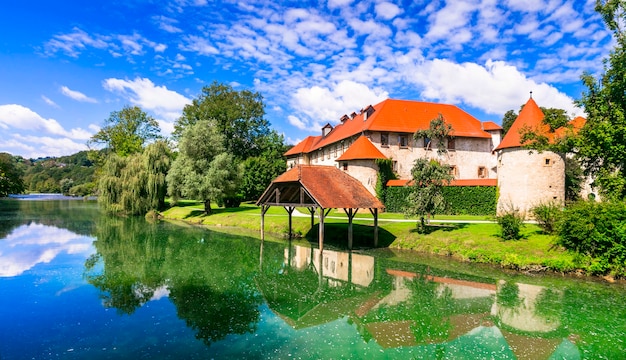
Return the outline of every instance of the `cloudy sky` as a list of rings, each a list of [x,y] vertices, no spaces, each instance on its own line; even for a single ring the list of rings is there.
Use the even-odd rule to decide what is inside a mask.
[[[530,90],[539,106],[564,108],[571,114],[584,114],[573,103],[584,89],[579,78],[583,71],[598,73],[614,42],[593,7],[595,1],[483,0],[426,1],[388,0],[334,0],[302,1],[258,0],[236,1],[187,0],[155,1],[150,0],[64,1],[25,0],[4,2],[0,14],[0,151],[30,158],[67,155],[86,149],[86,142],[102,125],[111,112],[135,104],[158,120],[164,135],[169,135],[183,107],[200,94],[202,87],[216,81],[231,84],[235,89],[259,91],[265,99],[268,120],[291,144],[320,131],[325,123],[336,124],[341,116],[389,98],[453,103],[481,120],[500,122],[503,114],[527,102]]]

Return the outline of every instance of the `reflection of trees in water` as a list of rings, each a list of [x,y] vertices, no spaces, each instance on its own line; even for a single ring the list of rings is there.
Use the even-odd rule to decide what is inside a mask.
[[[165,260],[165,255],[167,239],[160,235],[158,225],[148,223],[142,218],[128,218],[101,216],[97,222],[95,247],[97,252],[88,259],[85,264],[85,270],[87,281],[103,292],[101,296],[106,307],[115,307],[120,313],[131,314],[139,307],[153,296],[155,290],[165,284],[165,278],[162,266]],[[97,268],[98,263],[102,263],[102,270]]]
[[[82,235],[92,236],[94,232],[94,221],[100,212],[95,201],[72,200],[0,200],[0,239],[5,238],[13,229],[25,224],[33,222],[65,229],[77,234]]]
[[[258,262],[258,247],[249,245],[254,243],[252,239],[211,232],[196,228],[185,228],[164,223],[148,223],[142,218],[126,218],[102,216],[98,222],[95,245],[97,252],[84,263],[87,281],[100,290],[105,306],[116,308],[121,314],[131,314],[154,296],[157,289],[167,286],[170,300],[177,308],[178,315],[191,328],[197,331],[196,337],[208,345],[231,334],[241,334],[254,331],[260,315],[258,308],[262,301],[256,290],[252,281]]]

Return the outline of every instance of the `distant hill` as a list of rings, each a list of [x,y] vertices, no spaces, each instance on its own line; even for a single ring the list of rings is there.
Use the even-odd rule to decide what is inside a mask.
[[[24,172],[23,181],[28,192],[49,193],[62,193],[68,195],[83,196],[92,194],[95,189],[94,177],[95,165],[88,159],[88,151],[82,151],[72,155],[59,157],[49,157],[34,159],[23,160],[22,164],[22,168]]]

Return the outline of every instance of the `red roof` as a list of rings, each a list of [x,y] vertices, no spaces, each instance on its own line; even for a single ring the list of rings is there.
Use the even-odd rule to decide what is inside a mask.
[[[301,198],[299,192],[287,191],[291,187],[303,187],[308,195],[320,206],[324,208],[376,208],[381,209],[385,206],[362,185],[358,180],[333,166],[298,165],[279,176],[272,182],[256,204],[267,203],[275,203],[274,189],[285,189],[279,192],[281,205],[292,203],[297,206]]]
[[[490,131],[503,130],[503,128],[499,125],[492,121],[484,121],[483,123],[482,121],[483,129],[486,131]]]
[[[562,137],[566,135],[568,130],[570,129],[575,133],[579,132],[585,124],[586,123],[586,119],[582,117],[578,116],[569,122],[567,126],[563,127],[560,128],[555,131],[555,136],[558,137]]]
[[[408,133],[412,134],[419,130],[424,130],[429,128],[431,120],[435,119],[440,114],[444,117],[445,121],[451,125],[453,129],[451,135],[458,137],[491,138],[490,134],[483,130],[481,122],[466,112],[453,105],[414,101],[387,99],[373,106],[371,111],[365,111],[336,125],[330,133],[325,136],[310,136],[284,154],[288,156],[315,151],[323,147],[364,132],[369,131]]]
[[[345,153],[340,156],[336,161],[358,160],[365,159],[386,159],[387,157],[381,153],[379,149],[375,147],[369,139],[365,136],[361,136],[347,149]]]
[[[536,132],[540,134],[548,135],[549,126],[543,123],[544,114],[534,100],[531,97],[524,106],[519,115],[500,143],[494,151],[509,148],[522,147],[521,138],[521,133],[525,128]]]
[[[497,186],[497,179],[455,179],[450,182],[449,186]],[[394,186],[392,187],[401,186],[407,186],[412,184],[413,180],[402,180],[390,180],[387,182],[387,186]]]

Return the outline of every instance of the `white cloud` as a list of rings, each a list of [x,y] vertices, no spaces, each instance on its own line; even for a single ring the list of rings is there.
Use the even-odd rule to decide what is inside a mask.
[[[191,100],[176,92],[168,89],[164,86],[157,86],[150,80],[146,78],[137,78],[133,80],[127,80],[112,78],[103,80],[103,86],[106,90],[120,94],[133,104],[141,107],[144,111],[148,110],[170,122],[175,120],[181,115],[183,107],[187,104],[191,103]]]
[[[184,38],[184,46],[182,43],[179,47],[180,50],[196,52],[201,55],[214,55],[219,54],[218,49],[210,43],[207,39],[197,36],[193,35],[189,35]]]
[[[179,33],[183,30],[179,28],[175,25],[178,24],[178,20],[163,16],[154,16],[153,21],[158,24],[159,28],[169,33]]]
[[[60,89],[61,93],[66,96],[74,100],[81,102],[97,103],[97,100],[86,95],[78,91],[75,91],[70,89],[66,86],[62,86]]]
[[[582,114],[581,110],[575,107],[572,99],[551,85],[544,83],[538,83],[530,79],[516,68],[501,61],[487,61],[484,66],[473,63],[456,64],[450,61],[438,59],[423,63],[417,71],[414,81],[423,86],[422,96],[428,99],[459,105],[463,103],[482,110],[487,113],[500,115],[511,109],[517,109],[528,100],[529,92],[533,91],[534,97],[540,106],[561,108],[569,113]]]
[[[401,13],[401,9],[396,5],[392,3],[388,2],[383,2],[375,5],[375,10],[378,17],[383,19],[388,20],[392,19]]]
[[[41,97],[44,102],[49,105],[55,108],[59,108],[59,106],[53,101],[47,97],[43,95]]]
[[[315,132],[319,131],[324,124],[328,122],[332,124],[338,123],[341,115],[362,109],[368,105],[377,103],[389,97],[388,93],[380,89],[371,89],[366,85],[345,79],[331,88],[316,86],[298,89],[292,97],[291,106],[301,117],[289,116],[288,121],[293,125],[300,129],[307,129]]]
[[[46,119],[30,109],[26,107],[16,104],[10,104],[6,105],[0,105],[0,128],[9,129],[15,129],[33,131],[42,131],[47,134],[66,137],[77,140],[86,140],[90,138],[92,134],[82,129],[78,128],[72,129],[68,131],[63,128],[58,121],[51,119]]]

